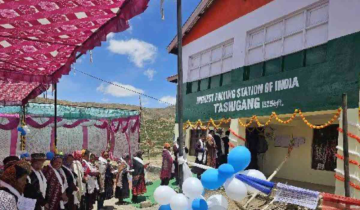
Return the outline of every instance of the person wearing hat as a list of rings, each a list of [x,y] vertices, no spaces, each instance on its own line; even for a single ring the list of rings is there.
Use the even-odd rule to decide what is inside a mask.
[[[64,156],[62,168],[60,170],[61,174],[66,178],[66,181],[68,186],[66,190],[66,194],[68,198],[68,202],[64,205],[67,210],[76,210],[77,204],[78,206],[81,202],[77,199],[76,192],[78,189],[76,183],[77,175],[74,173],[72,168],[74,160],[74,156],[72,154],[68,154]]]
[[[43,172],[47,180],[47,184],[46,199],[51,210],[56,210],[65,209],[65,204],[68,200],[67,196],[66,195],[66,179],[61,173],[61,169],[63,162],[63,157],[60,155],[56,154],[48,166],[44,167]]]
[[[20,160],[20,158],[16,156],[10,156],[6,157],[3,161],[4,169],[5,172],[6,168],[7,168],[13,164]]]
[[[206,138],[206,149],[207,153],[206,158],[206,165],[212,167],[212,168],[216,168],[216,155],[217,157],[216,143],[212,135],[210,134],[208,134]]]
[[[30,164],[23,160],[19,160],[7,165],[7,167],[4,172],[0,178],[0,210],[19,210],[18,201],[24,198],[22,195],[24,191],[25,186],[27,182],[27,178],[31,171],[31,167]]]
[[[160,176],[161,181],[161,185],[168,185],[171,178],[171,174],[173,162],[173,159],[171,155],[170,149],[171,147],[169,143],[165,143],[162,155],[163,160],[162,161],[162,166]]]
[[[45,199],[46,195],[47,185],[47,181],[42,171],[43,165],[46,158],[45,154],[41,153],[35,153],[31,155],[31,170],[32,170],[29,176],[28,183],[27,183],[25,188],[24,195],[25,197],[30,198],[37,200],[35,208],[35,210],[44,210],[46,205],[47,208],[49,206],[48,205]]]

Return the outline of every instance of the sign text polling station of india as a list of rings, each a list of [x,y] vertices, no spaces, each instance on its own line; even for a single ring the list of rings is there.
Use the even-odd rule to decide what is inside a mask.
[[[272,100],[261,101],[259,95],[264,94],[268,94],[274,92],[284,91],[300,87],[299,82],[297,77],[288,78],[249,86],[236,89],[228,90],[210,94],[197,97],[197,105],[209,103],[213,103],[215,113],[221,113],[248,110],[265,108],[278,107],[284,106],[281,98],[277,98]]]

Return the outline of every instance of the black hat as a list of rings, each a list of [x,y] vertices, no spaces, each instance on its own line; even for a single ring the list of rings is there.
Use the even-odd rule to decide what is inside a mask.
[[[46,155],[43,153],[35,153],[31,154],[31,160],[34,161],[38,160],[41,161],[45,161],[46,159]]]
[[[6,157],[3,161],[4,167],[5,170],[7,168],[17,161],[21,160],[18,158],[20,157],[14,156],[10,156]]]

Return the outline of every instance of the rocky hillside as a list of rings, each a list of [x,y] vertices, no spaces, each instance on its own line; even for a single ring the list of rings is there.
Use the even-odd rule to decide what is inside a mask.
[[[152,156],[160,153],[165,142],[172,143],[174,136],[175,110],[175,106],[171,106],[164,108],[142,108],[141,129],[140,136],[142,149],[147,152],[151,152]],[[58,100],[58,104],[75,106],[90,107],[106,108],[119,109],[136,110],[140,110],[139,106],[119,104],[104,103],[82,102],[69,102],[71,101]],[[53,103],[53,99],[47,99],[38,97],[34,100],[30,101],[36,103]]]

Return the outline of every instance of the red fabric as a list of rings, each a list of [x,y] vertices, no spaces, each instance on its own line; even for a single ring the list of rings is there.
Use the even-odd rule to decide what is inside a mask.
[[[134,177],[134,178],[138,178],[139,180],[139,184],[135,186],[133,186],[132,190],[132,194],[135,196],[141,195],[146,193],[147,191],[145,182],[145,178],[144,175],[139,175],[138,177]]]
[[[11,130],[15,129],[19,126],[19,122],[20,122],[19,118],[7,117],[5,118],[7,118],[9,122],[6,124],[0,124],[0,129],[3,130]]]
[[[10,153],[11,156],[16,156],[17,145],[17,141],[19,132],[18,133],[17,128],[13,128],[15,129],[11,130],[11,138]]]
[[[88,128],[87,126],[83,126],[82,128],[83,134],[83,143],[82,148],[84,149],[88,149]]]
[[[77,53],[85,53],[97,46],[101,46],[101,41],[105,41],[107,35],[111,32],[120,32],[125,30],[129,27],[128,20],[141,13],[146,9],[149,0],[35,0],[23,0],[19,1],[7,0],[3,0],[0,6],[0,78],[8,78],[0,83],[0,92],[4,94],[0,97],[0,101],[7,104],[25,103],[30,99],[35,97],[43,92],[48,88],[48,84],[58,82],[62,75],[70,73],[71,64],[75,62]],[[19,82],[14,85],[14,81]]]
[[[323,200],[321,204],[323,210],[341,210],[345,209],[354,210],[359,210],[360,208],[360,200],[352,198],[349,198],[342,196],[326,193],[321,193],[322,199]]]
[[[40,124],[34,120],[30,117],[26,117],[26,124],[27,124],[32,127],[37,129],[41,129],[46,127],[51,124],[55,121],[53,117],[49,118],[48,121],[47,121],[42,124]],[[60,122],[61,120],[61,118],[58,118],[57,121]]]
[[[162,166],[160,175],[160,179],[172,178],[171,177],[171,172],[173,163],[173,159],[171,155],[170,156],[170,152],[165,149],[164,148],[162,155],[163,160],[162,161]]]

